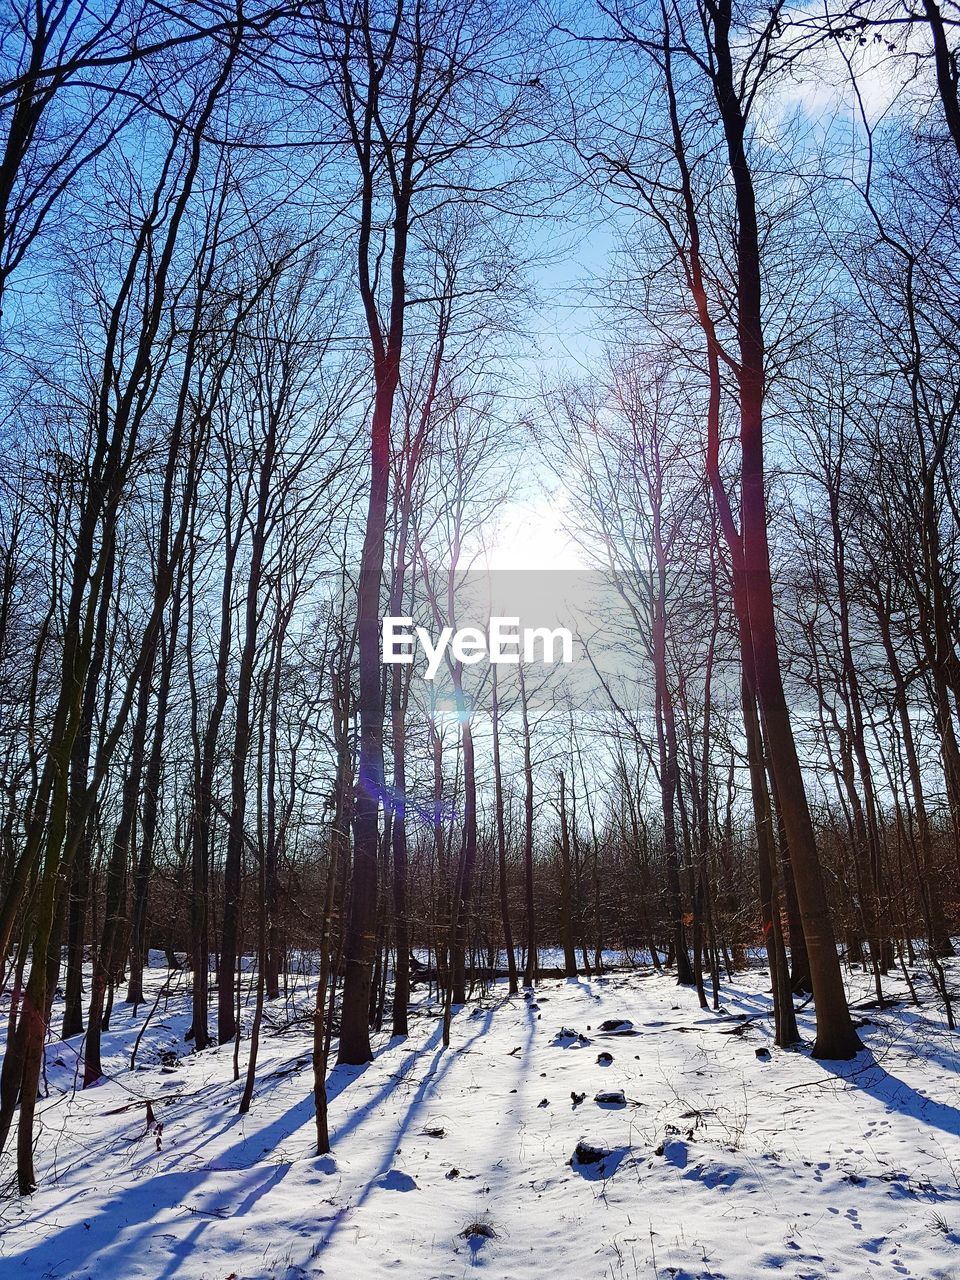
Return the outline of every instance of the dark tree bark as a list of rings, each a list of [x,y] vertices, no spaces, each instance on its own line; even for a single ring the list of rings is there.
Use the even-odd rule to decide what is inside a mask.
[[[498,690],[497,666],[493,665],[492,678],[492,706],[491,710],[493,745],[494,789],[499,897],[501,920],[508,968],[509,994],[518,994],[518,976],[509,906],[509,891],[507,871],[506,836],[503,784],[500,744],[500,714]]]
[[[534,789],[532,755],[532,738],[527,694],[523,664],[518,667],[523,733],[524,812],[524,834],[523,849],[525,898],[526,958],[522,985],[529,988],[535,984],[538,974],[538,961],[534,877]]]
[[[573,978],[578,976],[571,895],[571,847],[566,805],[566,782],[562,771],[559,776],[559,808],[560,834],[559,843],[560,865],[559,883],[560,889],[560,930],[564,956],[564,977]]]

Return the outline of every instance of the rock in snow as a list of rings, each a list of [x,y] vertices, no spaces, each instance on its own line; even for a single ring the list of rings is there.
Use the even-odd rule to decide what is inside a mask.
[[[631,1035],[636,1034],[633,1024],[630,1020],[622,1018],[614,1018],[603,1021],[600,1025],[600,1031],[606,1034],[621,1035]]]
[[[577,1144],[570,1163],[585,1165],[596,1165],[612,1154],[608,1149],[591,1144],[582,1140]]]

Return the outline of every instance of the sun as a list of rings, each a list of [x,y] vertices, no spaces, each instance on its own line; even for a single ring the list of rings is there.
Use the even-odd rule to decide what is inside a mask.
[[[582,551],[563,526],[569,525],[569,514],[562,499],[544,496],[528,501],[510,501],[502,508],[500,520],[480,560],[491,570],[547,571],[583,569],[587,566]]]

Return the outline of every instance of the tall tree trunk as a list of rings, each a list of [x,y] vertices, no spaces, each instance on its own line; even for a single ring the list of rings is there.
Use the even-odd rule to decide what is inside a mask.
[[[578,975],[571,900],[571,857],[570,836],[566,806],[566,784],[562,771],[559,775],[559,809],[560,831],[559,847],[560,859],[560,928],[564,959],[564,977],[573,979]]]
[[[493,744],[494,784],[494,799],[496,830],[499,896],[501,919],[508,970],[509,994],[513,995],[518,993],[518,976],[509,906],[509,898],[507,873],[506,838],[502,768],[500,745],[500,715],[498,691],[498,669],[495,663],[492,668],[492,707],[491,712]]]
[[[921,875],[920,892],[926,902],[929,919],[929,941],[937,956],[949,956],[954,953],[945,918],[943,902],[943,886],[936,862],[914,732],[907,699],[906,683],[891,633],[889,607],[878,589],[875,610],[888,667],[893,680],[893,693],[906,763],[920,855]]]
[[[230,776],[230,806],[224,867],[221,947],[218,968],[218,1040],[222,1045],[237,1034],[236,993],[241,882],[244,858],[248,759],[253,729],[251,709],[260,612],[259,601],[268,528],[272,481],[278,446],[278,424],[274,415],[275,406],[271,406],[262,447],[256,490],[256,513],[253,526],[244,605],[244,627],[236,689],[236,702]]]
[[[730,41],[733,0],[711,0],[709,7],[715,59],[716,101],[725,135],[730,171],[734,186],[737,217],[737,333],[740,359],[738,377],[740,407],[741,497],[744,581],[757,695],[791,855],[809,961],[817,1016],[814,1056],[832,1059],[850,1059],[862,1046],[850,1018],[806,793],[781,677],[768,543],[763,440],[764,352],[761,292],[761,252],[753,181],[746,153],[746,127],[738,94]]]
[[[521,703],[523,740],[524,802],[524,869],[526,932],[526,958],[523,981],[525,987],[532,987],[537,980],[538,966],[534,881],[534,795],[531,729],[524,671],[522,663],[518,667]]]
[[[462,687],[462,677],[458,663],[454,670],[454,686],[461,726],[464,798],[461,866],[458,874],[454,910],[456,926],[453,931],[452,982],[452,1003],[461,1004],[466,1001],[466,951],[477,849],[477,796],[474,743],[471,721]]]
[[[148,960],[147,939],[147,912],[149,888],[158,823],[160,790],[163,771],[163,757],[174,657],[176,650],[182,596],[179,589],[174,599],[170,626],[161,650],[161,671],[156,696],[156,708],[150,754],[146,768],[143,790],[143,809],[140,825],[140,848],[134,878],[130,955],[130,973],[126,999],[136,1008],[143,1000],[143,972]]]
[[[122,795],[121,813],[115,832],[106,872],[104,917],[99,947],[95,950],[84,1060],[84,1088],[102,1077],[101,1041],[107,985],[113,981],[129,940],[130,931],[126,908],[129,856],[140,795],[151,697],[152,662],[142,676],[128,768]]]
[[[105,572],[105,588],[100,602],[90,669],[88,673],[80,725],[71,762],[70,797],[71,811],[70,828],[75,832],[76,850],[70,870],[69,887],[67,966],[65,981],[65,1000],[62,1035],[65,1040],[83,1031],[82,984],[87,908],[90,883],[93,831],[93,815],[86,815],[86,804],[92,733],[96,703],[106,648],[107,625],[111,607],[111,591],[114,573],[115,553]]]

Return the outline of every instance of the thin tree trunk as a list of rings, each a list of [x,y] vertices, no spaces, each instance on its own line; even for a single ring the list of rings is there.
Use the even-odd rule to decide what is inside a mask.
[[[493,745],[494,787],[494,800],[496,827],[499,896],[501,919],[507,963],[510,995],[518,994],[518,976],[509,906],[509,899],[507,874],[506,839],[502,769],[500,746],[500,714],[498,692],[498,669],[495,663],[492,668],[492,708],[491,712]]]

